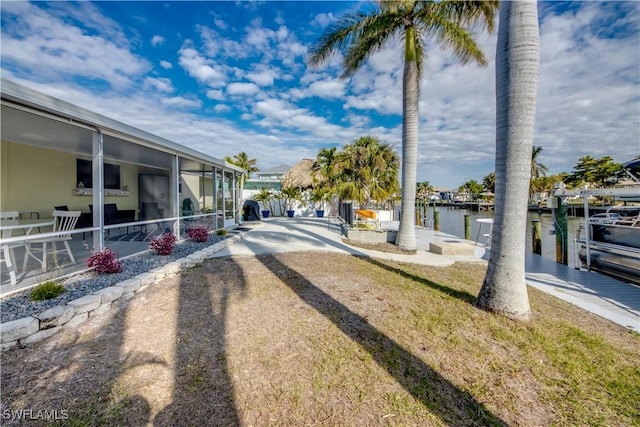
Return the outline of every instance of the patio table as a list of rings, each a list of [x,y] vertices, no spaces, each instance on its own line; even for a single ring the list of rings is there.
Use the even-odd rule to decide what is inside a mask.
[[[33,229],[43,227],[55,225],[53,220],[41,221],[43,220],[33,221],[28,221],[22,221],[18,224],[4,225],[0,225],[0,231],[17,230],[25,230],[26,235],[30,234]],[[0,239],[1,243],[4,239]]]
[[[15,248],[20,246],[18,243],[18,236],[14,237],[6,237],[0,238],[0,246],[2,250],[3,261],[5,261],[12,285],[16,285],[16,274],[11,252]],[[34,228],[40,229],[40,227],[53,226],[54,222],[53,220],[45,221],[30,221],[22,222],[18,224],[0,225],[0,236],[4,236],[6,231],[20,230],[24,230],[24,235],[29,235]]]

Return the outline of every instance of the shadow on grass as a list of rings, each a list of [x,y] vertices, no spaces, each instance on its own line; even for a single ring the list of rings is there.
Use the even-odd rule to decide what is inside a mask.
[[[177,335],[172,402],[159,413],[154,421],[154,426],[196,425],[201,426],[238,426],[240,422],[234,396],[232,380],[229,373],[226,354],[227,348],[226,336],[227,332],[226,320],[230,296],[244,292],[246,281],[241,270],[231,257],[216,262],[215,272],[201,266],[184,273],[180,283],[177,319]]]
[[[144,396],[137,393],[123,396],[116,392],[118,379],[128,372],[147,365],[166,366],[165,362],[151,352],[135,349],[124,350],[128,307],[119,310],[97,333],[96,338],[88,339],[78,331],[70,331],[62,342],[49,346],[46,342],[29,345],[25,348],[16,348],[2,354],[1,382],[2,386],[2,412],[0,426],[24,425],[71,426],[108,425],[146,425],[150,420],[151,406]]]
[[[465,291],[452,288],[432,281],[426,278],[415,275],[398,268],[396,268],[385,263],[369,257],[361,257],[366,261],[376,266],[401,276],[404,278],[411,280],[436,290],[473,305],[475,305],[477,298],[478,297]]]
[[[467,292],[449,287],[432,281],[423,277],[417,276],[400,269],[391,266],[373,258],[368,254],[357,249],[356,247],[345,244],[339,244],[321,235],[304,228],[297,227],[294,225],[289,225],[289,228],[294,229],[300,232],[311,236],[315,239],[324,243],[335,247],[344,249],[345,247],[349,248],[352,255],[359,257],[376,266],[397,274],[408,279],[422,284],[468,303],[475,305],[477,297]]]
[[[493,414],[470,394],[453,384],[395,341],[368,323],[366,319],[352,311],[346,306],[316,286],[303,276],[283,263],[274,256],[257,256],[260,262],[282,280],[288,286],[307,304],[331,321],[346,335],[370,354],[375,362],[386,371],[416,399],[448,425],[508,425],[503,420]]]

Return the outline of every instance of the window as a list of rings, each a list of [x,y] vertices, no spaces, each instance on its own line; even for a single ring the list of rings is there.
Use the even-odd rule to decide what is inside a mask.
[[[104,189],[121,189],[121,173],[119,165],[104,163]],[[77,184],[82,183],[85,188],[93,188],[92,179],[92,162],[89,160],[77,159]]]

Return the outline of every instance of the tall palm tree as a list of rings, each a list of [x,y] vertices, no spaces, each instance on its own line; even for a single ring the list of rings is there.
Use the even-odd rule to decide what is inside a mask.
[[[545,165],[537,162],[537,158],[541,151],[542,151],[542,147],[536,146],[532,146],[531,165],[531,178],[538,178],[542,176],[546,176],[548,169]]]
[[[336,189],[342,198],[358,201],[361,207],[367,207],[373,202],[381,202],[386,200],[398,191],[398,180],[399,160],[397,155],[390,145],[381,143],[375,137],[365,136],[345,145],[343,150],[336,155]]]
[[[419,85],[422,75],[426,37],[431,36],[446,49],[451,51],[463,64],[473,60],[484,65],[486,61],[483,54],[468,31],[468,26],[481,25],[492,31],[495,12],[498,6],[498,0],[480,1],[429,1],[404,0],[400,1],[379,1],[372,11],[355,13],[346,16],[327,29],[316,46],[312,48],[309,63],[314,66],[325,62],[334,51],[345,48],[343,77],[351,76],[373,54],[378,51],[389,40],[404,39],[403,107],[402,160],[402,214],[396,244],[404,249],[416,250],[415,221],[415,206],[418,138],[418,113]]]
[[[537,5],[535,0],[505,1],[501,3],[496,58],[496,195],[494,222],[491,240],[492,244],[487,270],[477,301],[478,307],[519,319],[527,319],[530,311],[525,275],[525,245],[528,192],[531,175],[531,158],[536,106],[536,94],[539,63],[539,35]]]
[[[243,189],[247,178],[250,178],[252,173],[260,170],[256,166],[256,159],[249,159],[245,152],[240,152],[239,154],[235,155],[233,159],[229,156],[225,157],[226,161],[245,170],[247,175],[243,174],[240,178],[240,189]]]

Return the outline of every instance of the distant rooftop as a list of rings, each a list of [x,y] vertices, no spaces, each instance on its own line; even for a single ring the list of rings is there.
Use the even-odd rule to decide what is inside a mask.
[[[282,175],[289,171],[292,167],[289,165],[283,164],[272,168],[255,172],[255,174],[260,176],[265,175]]]

